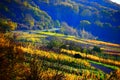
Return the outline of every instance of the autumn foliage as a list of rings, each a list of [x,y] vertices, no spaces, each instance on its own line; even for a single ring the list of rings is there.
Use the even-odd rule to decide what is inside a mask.
[[[0,79],[3,80],[13,80],[14,79],[19,75],[17,74],[23,70],[20,70],[23,68],[25,67],[22,67],[22,65],[21,65],[23,61],[24,61],[24,56],[23,58],[24,54],[23,56],[23,51],[20,49],[19,48],[13,41],[12,43],[12,39],[7,39],[5,35],[1,33],[0,36]],[[19,69],[18,68],[21,66],[21,68],[21,69]]]
[[[0,32],[9,32],[7,31],[15,30],[17,26],[17,23],[14,22],[8,19],[6,19],[0,18]]]

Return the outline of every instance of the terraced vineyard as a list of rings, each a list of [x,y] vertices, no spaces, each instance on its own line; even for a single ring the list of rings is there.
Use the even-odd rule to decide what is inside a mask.
[[[13,70],[13,74],[16,74],[16,79],[33,79],[37,78],[43,80],[43,79],[50,80],[54,80],[52,79],[58,80],[59,77],[59,79],[72,80],[84,80],[88,79],[103,80],[108,80],[112,78],[115,79],[117,78],[112,75],[118,76],[119,79],[120,62],[119,59],[120,56],[117,56],[118,59],[116,59],[116,56],[111,55],[105,52],[104,50],[100,52],[96,52],[95,53],[94,48],[97,48],[98,50],[99,51],[99,48],[94,46],[100,46],[100,44],[92,42],[92,40],[88,42],[86,41],[88,40],[81,39],[74,36],[59,34],[59,33],[43,31],[14,31],[14,32],[3,34],[1,34],[0,39],[1,43],[0,44],[0,48],[2,52],[0,56],[6,56],[2,58],[4,62],[0,62],[6,65],[6,64],[9,66],[1,66],[2,70],[7,69],[5,70],[3,75],[7,74],[11,76],[7,78],[9,78],[13,75],[10,75],[12,70]],[[107,43],[102,47],[107,48],[111,47],[110,48],[115,51],[118,50],[119,52],[119,47],[117,44]],[[106,45],[108,44],[112,44],[114,46]],[[3,78],[7,79],[5,76]]]
[[[50,37],[58,37],[64,41],[68,41],[73,42],[78,44],[84,48],[88,48],[91,49],[95,46],[99,46],[102,50],[102,53],[94,54],[90,54],[75,52],[75,54],[79,54],[86,60],[84,61],[88,60],[88,64],[90,61],[91,65],[93,63],[95,64],[104,66],[108,68],[113,69],[111,71],[119,68],[120,66],[120,58],[119,54],[120,56],[119,50],[120,52],[120,45],[118,44],[116,44],[105,42],[94,40],[89,40],[78,38],[74,36],[65,35],[53,32],[49,32],[45,31],[46,32],[40,31],[30,31],[24,32],[16,31],[18,32],[14,32],[17,33],[19,36],[15,39],[19,41],[33,42],[31,43],[42,44],[48,44],[46,43],[50,41],[46,40]],[[69,53],[73,53],[74,51],[67,50],[71,52],[66,52]],[[114,52],[109,53],[106,51],[111,51],[111,50]],[[72,56],[74,56],[73,54]],[[104,69],[103,71],[105,71]]]

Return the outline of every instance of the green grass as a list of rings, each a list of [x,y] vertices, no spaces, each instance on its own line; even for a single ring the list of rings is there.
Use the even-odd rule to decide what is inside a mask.
[[[37,32],[37,33],[45,35],[52,36],[63,37],[66,35],[57,33],[50,32]]]

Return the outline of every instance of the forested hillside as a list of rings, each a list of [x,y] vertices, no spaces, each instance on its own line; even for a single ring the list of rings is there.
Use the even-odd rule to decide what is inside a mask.
[[[40,9],[38,6],[29,0],[2,0],[2,2],[0,2],[0,7],[1,5],[0,10],[0,17],[2,18],[6,18],[11,20],[17,23],[18,23],[18,25],[17,29],[23,30],[34,29],[40,29],[49,28],[53,27],[54,24],[50,16],[45,12],[41,10]]]
[[[83,33],[81,35],[81,31],[83,30],[88,34],[84,34],[87,35],[92,34],[92,36],[98,37],[99,40],[107,41],[109,42],[120,43],[119,40],[120,38],[118,37],[120,33],[120,5],[117,4],[112,2],[109,0],[67,0],[18,0],[2,0],[0,3],[0,17],[6,19],[7,17],[7,19],[17,23],[17,30],[30,30],[28,29],[36,30],[49,29],[55,27],[62,27],[61,31],[60,32],[62,33],[76,35],[82,37]],[[83,38],[87,38],[89,37],[85,37]],[[91,39],[95,39],[97,38],[93,38]]]

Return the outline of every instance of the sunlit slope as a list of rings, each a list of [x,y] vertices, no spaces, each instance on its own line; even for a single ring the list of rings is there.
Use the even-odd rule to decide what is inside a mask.
[[[23,51],[27,53],[27,55],[36,55],[38,56],[38,60],[42,60],[43,61],[43,65],[48,68],[51,68],[48,70],[57,70],[63,73],[67,76],[71,75],[71,77],[75,77],[73,79],[85,78],[85,76],[90,76],[91,74],[94,75],[88,78],[92,79],[94,78],[98,79],[96,78],[103,78],[101,77],[104,76],[104,73],[101,71],[91,66],[90,63],[83,59],[77,59],[72,56],[64,54],[65,53],[60,52],[56,53],[52,51],[37,50],[36,48],[36,50],[29,47],[30,48],[21,48]],[[95,75],[97,76],[95,77],[93,77]],[[102,75],[102,76],[98,77],[100,76],[98,75]],[[29,60],[29,57],[28,58]]]
[[[118,44],[110,43],[101,41],[93,40],[89,40],[78,38],[74,36],[66,35],[53,32],[49,32],[35,31],[30,31],[30,32],[29,34],[29,30],[28,32],[17,32],[18,36],[19,35],[16,40],[24,42],[25,42],[41,43],[42,45],[42,41],[45,43],[47,43],[46,37],[47,38],[51,36],[58,37],[62,39],[64,41],[71,41],[75,43],[79,44],[83,47],[91,49],[95,46],[99,46],[103,51],[103,53],[99,53],[100,56],[97,55],[93,56],[94,57],[95,61],[99,61],[99,60],[106,63],[107,61],[108,63],[109,64],[113,63],[119,66],[119,62],[112,61],[107,58],[108,60],[105,60],[103,59],[107,57],[104,56],[105,54],[111,56],[112,58],[112,55],[118,55],[119,58],[120,52],[119,54],[120,50],[120,45]],[[112,53],[106,52],[106,50],[111,51],[111,50],[115,52],[119,52],[117,53]],[[89,57],[93,55],[90,55],[88,54],[87,58],[88,57],[89,59],[93,59],[91,58],[93,57]],[[103,58],[99,58],[102,54]],[[99,56],[97,57],[96,58],[95,60],[95,57],[96,56]]]

